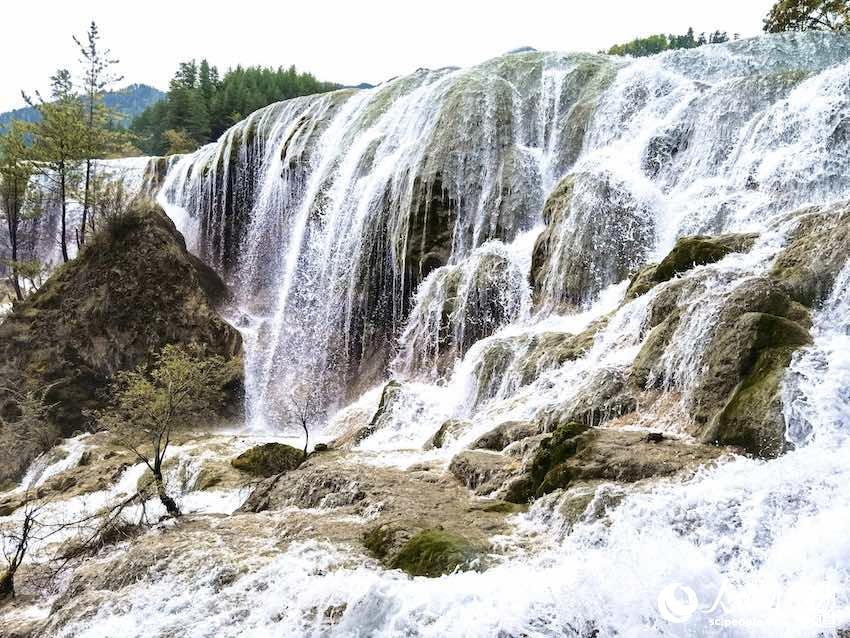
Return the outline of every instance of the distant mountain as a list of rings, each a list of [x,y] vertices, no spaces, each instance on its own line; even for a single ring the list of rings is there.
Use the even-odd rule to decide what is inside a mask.
[[[104,95],[104,102],[107,107],[121,114],[120,126],[128,127],[132,120],[149,106],[165,98],[166,94],[153,87],[143,84],[133,84],[119,90],[109,92]],[[37,121],[38,117],[37,111],[31,107],[24,107],[0,114],[0,131],[1,133],[12,120]]]

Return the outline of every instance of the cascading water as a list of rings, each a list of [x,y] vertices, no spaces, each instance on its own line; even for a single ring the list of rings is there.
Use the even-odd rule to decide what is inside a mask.
[[[261,427],[282,392],[310,380],[332,404],[382,379],[413,305],[417,286],[437,267],[458,267],[475,249],[490,240],[509,242],[539,222],[545,196],[568,171],[576,194],[549,224],[551,246],[537,270],[543,301],[585,303],[654,254],[664,255],[678,234],[760,228],[768,217],[807,203],[831,201],[845,195],[849,148],[844,131],[848,45],[845,38],[808,34],[751,40],[629,62],[603,56],[526,53],[509,55],[467,70],[421,71],[368,91],[345,91],[293,100],[263,109],[227,132],[219,142],[181,159],[169,169],[160,197],[199,255],[222,270],[237,289],[246,336],[247,410],[252,422]]]
[[[602,380],[623,378],[646,340],[648,316],[658,298],[678,289],[682,317],[649,379],[686,406],[725,300],[769,270],[796,225],[795,209],[849,198],[850,38],[810,33],[773,36],[634,60],[589,55],[511,54],[467,70],[420,71],[373,89],[301,98],[264,108],[227,132],[219,142],[171,162],[158,197],[196,252],[223,272],[237,292],[236,317],[246,337],[246,404],[251,426],[270,427],[278,399],[305,383],[319,386],[326,404],[340,404],[393,373],[403,382],[381,428],[357,443],[356,451],[387,465],[448,460],[494,426],[578,407]],[[690,476],[633,484],[602,483],[577,521],[562,516],[571,493],[542,497],[497,544],[503,550],[485,571],[408,579],[332,542],[294,542],[270,556],[259,554],[277,538],[245,536],[245,546],[218,544],[174,562],[62,628],[58,635],[97,636],[99,626],[130,635],[144,631],[190,635],[559,636],[829,636],[850,623],[850,562],[848,478],[850,265],[845,265],[828,297],[813,313],[812,342],[795,353],[782,388],[789,452],[771,461],[730,455]],[[626,301],[624,281],[637,266],[664,257],[681,234],[734,232],[758,233],[752,249],[697,268]],[[464,425],[438,450],[421,451],[428,438],[450,418]],[[331,423],[374,412],[381,388],[373,389]],[[668,425],[647,412],[651,426],[689,443],[677,411]],[[247,573],[222,579],[220,567],[239,562]],[[566,352],[569,338],[585,334],[582,349]]]

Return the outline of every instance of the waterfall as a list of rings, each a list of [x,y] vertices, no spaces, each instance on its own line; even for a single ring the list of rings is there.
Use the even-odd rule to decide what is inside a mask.
[[[227,131],[219,141],[170,163],[159,198],[199,255],[220,270],[238,293],[239,316],[233,318],[246,332],[247,412],[253,425],[262,429],[284,390],[308,381],[329,405],[344,403],[383,378],[394,359],[404,358],[407,374],[419,363],[433,370],[434,361],[412,361],[409,344],[436,343],[447,327],[433,317],[436,298],[471,270],[490,241],[508,245],[543,221],[548,224],[531,270],[536,312],[558,312],[564,305],[586,307],[605,289],[648,260],[664,254],[680,234],[760,229],[772,218],[804,204],[833,201],[846,195],[850,147],[844,131],[849,45],[845,38],[820,34],[787,34],[629,61],[606,56],[526,52],[507,55],[468,69],[423,70],[365,91],[346,90],[291,100],[262,109]],[[477,338],[519,318],[516,293]],[[450,320],[456,333],[475,321],[458,307]],[[562,202],[546,197],[553,191],[570,194]],[[469,346],[462,341],[451,356],[461,357]]]
[[[809,206],[837,217],[850,199],[850,37],[836,34],[786,33],[632,60],[598,54],[512,53],[468,69],[421,70],[367,90],[344,90],[280,102],[256,112],[195,153],[162,160],[158,199],[195,252],[222,274],[236,294],[231,317],[244,335],[248,429],[273,430],[278,402],[307,385],[328,407],[327,439],[373,420],[379,401],[382,424],[331,457],[342,466],[401,467],[446,482],[445,466],[481,436],[508,422],[550,425],[564,415],[599,427],[599,410],[607,420],[593,433],[663,434],[678,445],[700,448],[689,413],[727,302],[769,276]],[[383,501],[345,518],[331,508],[270,510],[209,521],[202,517],[145,536],[151,547],[170,537],[191,550],[172,554],[118,592],[98,591],[58,631],[64,637],[112,634],[383,636],[833,636],[850,625],[850,429],[850,261],[818,304],[803,309],[812,339],[794,352],[780,378],[787,452],[769,460],[727,451],[696,470],[631,483],[592,479],[536,499],[528,511],[510,517],[510,532],[491,539],[494,551],[481,570],[414,579],[371,560],[350,543],[298,538],[298,530],[371,525]],[[752,247],[678,273],[634,298],[626,293],[634,270],[665,257],[684,234],[752,233]],[[623,409],[616,401],[654,328],[675,309],[678,319],[633,400],[662,403]],[[171,484],[195,482],[206,456],[197,450],[168,470]],[[206,494],[187,488],[196,512],[233,512],[237,495],[223,488],[214,507],[205,507]],[[457,426],[438,447],[427,443],[447,422]],[[62,459],[28,480],[62,471]],[[598,406],[600,387],[613,400]]]

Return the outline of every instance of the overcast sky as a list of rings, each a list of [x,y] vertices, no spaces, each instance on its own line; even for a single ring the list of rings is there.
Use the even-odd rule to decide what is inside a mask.
[[[141,82],[165,89],[179,61],[205,56],[221,70],[234,65],[294,65],[323,79],[347,84],[374,83],[424,67],[469,66],[523,45],[543,50],[595,51],[638,36],[659,32],[684,33],[691,24],[697,32],[719,29],[748,36],[759,34],[762,19],[775,0],[385,0],[278,0],[270,3],[256,0],[182,0],[127,2],[112,0],[41,1],[13,1],[3,8],[3,34],[0,38],[0,112],[21,105],[20,90],[43,89],[50,74],[59,66],[75,67],[77,56],[70,35],[82,35],[93,18],[101,28],[104,43],[121,60],[120,69],[126,83]]]

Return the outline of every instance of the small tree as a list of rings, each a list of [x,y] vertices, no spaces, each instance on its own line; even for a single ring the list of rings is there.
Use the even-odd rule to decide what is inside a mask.
[[[112,432],[120,444],[129,450],[150,469],[158,496],[170,516],[177,517],[181,513],[174,499],[166,493],[162,472],[163,462],[174,433],[212,415],[224,403],[226,385],[232,376],[230,365],[221,356],[209,356],[202,346],[166,345],[156,357],[150,370],[140,366],[135,372],[119,372],[111,388],[113,407],[96,414],[100,426]]]
[[[41,121],[25,124],[25,131],[33,137],[29,153],[34,165],[57,192],[61,210],[61,228],[59,240],[63,261],[70,260],[67,245],[67,212],[69,195],[75,191],[79,178],[79,159],[85,154],[86,138],[82,102],[74,91],[70,72],[61,68],[51,79],[51,101],[46,100],[38,93],[32,98],[24,94],[26,102],[38,111]]]
[[[300,428],[304,433],[305,438],[303,452],[304,460],[308,455],[310,428],[324,416],[324,410],[318,391],[313,387],[302,385],[291,392],[283,407],[280,419],[281,425],[284,429],[293,427]]]
[[[764,31],[771,32],[819,30],[830,31],[850,31],[850,3],[846,0],[778,0],[764,20]]]
[[[115,133],[109,127],[109,112],[103,104],[103,93],[112,85],[120,81],[122,77],[112,73],[111,68],[118,63],[118,59],[113,59],[109,50],[101,48],[99,41],[101,37],[96,23],[92,21],[87,32],[85,42],[81,42],[76,36],[72,37],[81,54],[83,67],[83,89],[85,97],[85,133],[83,153],[85,164],[82,217],[77,241],[80,246],[84,245],[87,228],[87,223],[93,200],[92,184],[94,177],[94,160],[103,157],[111,146],[119,142]]]
[[[32,499],[28,491],[24,500],[22,517],[18,520],[14,519],[0,526],[0,543],[6,565],[0,577],[0,603],[15,595],[15,576],[27,553],[30,544],[35,538],[40,525],[38,514],[45,505]]]
[[[16,297],[19,301],[23,299],[23,291],[21,286],[19,270],[19,231],[21,223],[25,217],[24,205],[26,200],[32,168],[26,159],[27,151],[23,131],[14,121],[8,131],[0,136],[0,213],[4,217],[10,250],[9,261],[10,278]]]

